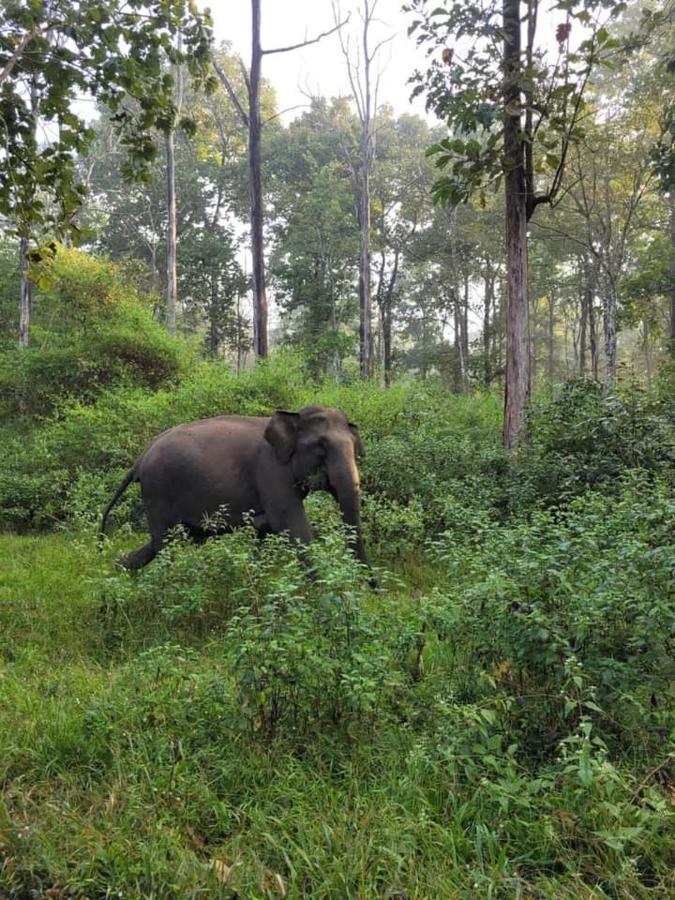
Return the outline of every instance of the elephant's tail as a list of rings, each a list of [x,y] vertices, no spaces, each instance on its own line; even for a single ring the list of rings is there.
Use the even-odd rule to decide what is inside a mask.
[[[105,536],[105,530],[107,519],[109,514],[126,490],[129,485],[136,480],[136,465],[126,475],[113,496],[104,509],[102,516],[98,539],[99,545],[99,549],[102,549],[103,543]]]

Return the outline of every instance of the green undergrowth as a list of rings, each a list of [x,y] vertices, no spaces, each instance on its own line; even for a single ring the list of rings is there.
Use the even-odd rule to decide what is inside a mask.
[[[140,539],[121,529],[98,555],[90,535],[0,536],[0,896],[185,898],[192,897],[664,897],[672,895],[675,833],[673,731],[673,559],[668,522],[673,502],[664,482],[628,474],[608,507],[598,492],[586,492],[564,512],[542,512],[529,522],[473,522],[462,536],[449,528],[428,545],[424,555],[397,550],[376,559],[383,587],[374,593],[349,553],[329,498],[314,495],[308,506],[320,533],[311,550],[312,577],[283,536],[259,542],[247,528],[196,546],[178,536],[156,561],[134,577],[114,571],[113,559]]]
[[[125,377],[119,383],[56,402],[48,412],[7,419],[0,430],[0,791],[0,897],[125,898],[270,897],[315,898],[652,898],[675,894],[675,702],[674,393],[665,380],[646,392],[631,384],[611,392],[589,382],[570,382],[534,399],[528,448],[509,461],[500,446],[500,399],[493,395],[452,396],[436,383],[313,384],[300,358],[281,354],[237,378],[223,364],[205,363],[152,390]],[[98,515],[116,484],[152,435],[178,422],[221,413],[260,414],[317,402],[341,407],[362,432],[363,533],[382,586],[375,592],[349,551],[333,500],[313,494],[305,502],[318,535],[302,564],[283,535],[259,541],[250,528],[194,545],[179,533],[146,570],[130,576],[116,569],[114,559],[145,540],[136,487],[118,505],[102,554],[94,546]]]

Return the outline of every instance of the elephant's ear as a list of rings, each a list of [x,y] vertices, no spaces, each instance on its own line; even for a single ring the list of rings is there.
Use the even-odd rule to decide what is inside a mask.
[[[297,440],[297,430],[299,414],[282,410],[278,410],[271,418],[265,430],[264,436],[274,449],[279,460],[284,463],[288,462],[295,449]]]
[[[355,451],[357,458],[363,458],[364,454],[364,449],[363,445],[358,428],[354,423],[348,423],[351,432],[354,438],[355,442]]]

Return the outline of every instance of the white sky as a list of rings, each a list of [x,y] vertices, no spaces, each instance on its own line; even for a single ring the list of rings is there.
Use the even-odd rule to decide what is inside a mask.
[[[327,96],[350,95],[350,89],[338,36],[334,34],[321,40],[318,44],[281,54],[266,55],[263,59],[263,75],[275,86],[279,111],[308,102],[306,94]],[[377,22],[372,25],[372,45],[391,35],[393,39],[381,50],[380,59],[386,66],[381,78],[379,103],[391,103],[397,113],[413,112],[424,116],[424,101],[418,98],[411,106],[409,99],[412,88],[406,82],[416,67],[422,67],[425,62],[424,54],[406,33],[413,16],[401,13],[402,0],[379,0],[376,9]],[[262,45],[264,49],[294,44],[328,30],[335,25],[331,0],[262,0]],[[251,19],[251,0],[212,0],[211,9],[217,41],[228,40],[246,63],[250,63]],[[355,41],[359,28],[358,0],[340,0],[343,17],[352,12],[347,28]],[[302,113],[302,109],[295,109],[283,117],[286,122]]]

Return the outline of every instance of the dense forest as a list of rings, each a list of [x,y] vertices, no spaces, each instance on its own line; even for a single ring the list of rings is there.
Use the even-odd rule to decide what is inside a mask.
[[[410,897],[671,897],[675,870],[675,8],[670,0],[406,0],[326,0],[316,33],[298,17],[294,43],[274,43],[271,1],[229,3],[250,26],[250,47],[239,47],[206,9],[186,0],[6,0],[0,14],[0,898]],[[111,512],[107,535],[97,538],[102,510],[154,438],[181,424],[223,415],[287,424],[320,407],[349,426],[358,507],[349,514],[327,461],[327,482],[296,481],[314,537],[270,518],[227,530],[228,503],[198,533],[178,516],[155,559],[135,573],[115,564],[148,531],[149,487],[130,488]],[[301,105],[283,108],[268,64],[317,46],[345,83],[335,96],[304,88]],[[402,73],[393,41],[406,40],[418,63]]]

